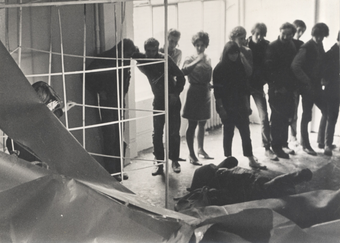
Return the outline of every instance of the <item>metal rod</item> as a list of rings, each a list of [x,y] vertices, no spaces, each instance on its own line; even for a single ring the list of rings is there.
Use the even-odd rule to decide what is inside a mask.
[[[0,4],[0,9],[7,8],[27,7],[33,7],[52,6],[58,6],[77,5],[90,4],[109,3],[117,3],[122,2],[133,1],[135,0],[89,0],[83,1],[79,0],[81,1],[66,1],[42,2],[29,3],[15,4]]]
[[[62,26],[61,19],[60,8],[58,6],[58,17],[59,23],[60,41],[61,55],[61,59],[62,77],[63,88],[64,100],[64,106],[68,105],[67,104],[66,89],[65,74],[64,67],[65,69],[64,63],[63,46]],[[68,130],[68,112],[66,108],[65,110],[65,125]]]
[[[165,113],[165,154],[166,174],[165,178],[166,182],[165,195],[165,207],[168,208],[169,188],[169,135],[169,109],[168,88],[168,44],[167,40],[168,18],[168,1],[164,0],[164,38],[165,42],[164,49],[165,56],[164,69],[164,85]]]
[[[20,6],[19,11],[19,25],[18,42],[18,47],[19,45],[18,54],[18,65],[20,69],[21,66],[22,49],[22,47],[21,49],[22,45],[22,9]],[[22,3],[22,0],[18,1],[21,3]]]
[[[83,102],[82,111],[82,122],[83,126],[87,125],[86,124],[86,113],[85,104],[86,100],[85,93],[86,95],[85,88],[85,81],[86,83],[85,77],[85,73],[83,73],[82,78],[82,104]],[[84,32],[83,51],[83,71],[87,70],[86,69],[86,47],[87,43],[86,38],[87,33],[86,22],[86,5],[84,5],[84,15],[83,19],[84,23]],[[86,148],[86,139],[85,128],[83,128],[82,134],[83,138],[83,146],[85,150]]]

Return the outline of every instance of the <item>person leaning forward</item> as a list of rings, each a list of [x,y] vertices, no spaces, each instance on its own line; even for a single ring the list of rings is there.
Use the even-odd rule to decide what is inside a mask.
[[[180,149],[180,136],[179,134],[181,118],[180,119],[181,102],[179,96],[183,90],[185,82],[185,78],[183,73],[173,61],[171,58],[168,58],[168,79],[169,101],[169,157],[172,161],[172,168],[175,173],[180,173],[181,169],[179,162],[178,164]],[[137,64],[142,64],[149,63],[149,65],[138,66],[141,72],[147,77],[154,95],[153,106],[154,110],[165,110],[164,75],[164,63],[153,64],[153,60],[146,60],[149,58],[156,58],[163,59],[164,55],[159,52],[159,42],[154,38],[150,38],[145,41],[144,45],[145,53],[134,53],[133,58],[137,59]],[[157,163],[152,173],[154,175],[163,174],[163,164],[158,162],[164,159],[163,132],[165,121],[165,115],[155,115],[153,118],[153,141],[154,153]],[[154,115],[160,112],[154,111]]]

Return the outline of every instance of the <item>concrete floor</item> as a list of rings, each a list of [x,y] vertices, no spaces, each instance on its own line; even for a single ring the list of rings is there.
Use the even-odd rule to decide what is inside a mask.
[[[324,189],[336,190],[340,188],[340,137],[335,136],[334,143],[337,147],[333,151],[333,156],[327,156],[323,154],[323,150],[318,148],[316,141],[317,133],[310,133],[311,145],[318,154],[317,156],[311,156],[302,151],[302,147],[290,143],[290,148],[295,149],[296,155],[291,155],[289,159],[281,159],[278,161],[272,161],[265,157],[263,148],[261,142],[260,125],[250,124],[254,157],[255,155],[260,162],[266,165],[269,170],[256,172],[269,176],[273,176],[288,172],[292,172],[304,168],[310,168],[313,172],[313,177],[311,181],[298,185],[297,189],[299,193],[315,190]],[[138,157],[132,160],[130,164],[125,167],[125,172],[129,174],[129,179],[121,183],[151,204],[160,207],[165,207],[165,176],[152,176],[151,173],[153,166],[153,161],[152,147],[150,149],[140,152]],[[171,160],[169,163],[169,177],[168,204],[167,208],[174,209],[175,202],[174,198],[187,194],[186,188],[190,187],[192,178],[194,171],[198,166],[191,165],[188,161],[180,162],[182,171],[178,174],[174,173],[171,168]],[[205,150],[215,160],[208,160],[200,159],[200,163],[206,164],[211,163],[218,164],[224,159],[222,143],[222,132],[221,127],[205,133]],[[240,136],[236,128],[233,143],[233,156],[239,160],[239,166],[249,168],[246,158],[243,156]],[[181,158],[188,158],[188,151],[186,142],[184,137],[181,142]]]

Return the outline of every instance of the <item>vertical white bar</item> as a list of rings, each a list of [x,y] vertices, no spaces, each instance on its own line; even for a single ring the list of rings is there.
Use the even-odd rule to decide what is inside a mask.
[[[165,173],[166,171],[165,178],[166,182],[165,195],[165,207],[168,208],[169,180],[169,126],[169,109],[168,88],[168,44],[167,40],[168,20],[168,1],[164,0],[164,52],[165,56],[164,69],[164,88],[165,110]]]
[[[83,146],[85,150],[86,148],[86,139],[85,130],[86,120],[86,116],[85,111],[86,113],[85,104],[86,100],[85,93],[85,81],[86,83],[85,77],[85,73],[84,71],[82,78],[82,105],[83,103],[82,110],[82,118],[83,130],[82,128]],[[86,37],[87,33],[86,22],[86,4],[84,4],[84,19],[83,17],[84,25],[84,31],[83,50],[83,71],[87,70],[86,69],[86,48],[87,44]]]
[[[66,88],[65,76],[65,72],[64,67],[65,69],[64,63],[64,59],[63,44],[62,27],[60,11],[60,9],[58,6],[58,15],[59,25],[60,39],[61,57],[62,78],[63,84],[63,88],[64,104],[65,108],[67,105]],[[65,125],[67,129],[69,128],[68,123],[68,112],[66,108],[65,111]]]

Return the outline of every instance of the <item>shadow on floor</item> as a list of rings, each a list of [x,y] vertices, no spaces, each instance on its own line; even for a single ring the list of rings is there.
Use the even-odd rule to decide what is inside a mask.
[[[257,172],[271,177],[284,173],[293,172],[300,169],[307,168],[313,170],[313,177],[311,181],[303,183],[297,186],[297,191],[300,193],[314,190],[325,189],[336,190],[340,188],[340,138],[336,136],[334,142],[337,146],[333,152],[333,156],[327,156],[323,154],[323,150],[318,148],[316,141],[317,133],[310,133],[311,145],[319,155],[311,156],[302,151],[301,147],[290,143],[290,148],[294,149],[296,154],[290,156],[290,159],[281,159],[278,161],[272,161],[265,157],[263,148],[261,142],[261,125],[251,124],[251,136],[254,156],[256,156],[260,162],[266,165],[269,170]],[[137,158],[133,159],[130,164],[125,167],[125,172],[129,174],[129,179],[121,183],[128,188],[151,204],[160,207],[165,207],[165,176],[151,176],[153,165],[152,161],[154,157],[152,153],[153,148],[140,152]],[[168,209],[174,209],[175,202],[174,198],[187,194],[186,188],[190,187],[192,178],[194,171],[198,167],[191,164],[188,161],[180,162],[182,171],[178,174],[174,173],[171,168],[171,161],[169,161],[169,172]],[[221,127],[217,129],[207,132],[205,138],[205,151],[215,159],[211,160],[200,159],[201,164],[207,164],[211,163],[218,164],[224,159],[222,143],[222,132]],[[243,155],[240,136],[236,128],[233,143],[233,154],[239,161],[239,166],[249,168],[247,160]],[[181,140],[181,158],[188,158],[188,152],[185,137]]]

